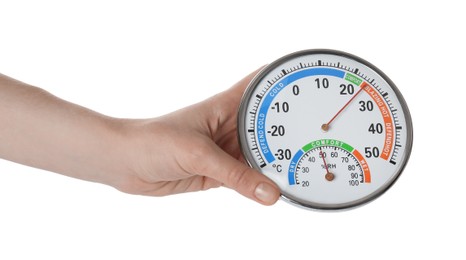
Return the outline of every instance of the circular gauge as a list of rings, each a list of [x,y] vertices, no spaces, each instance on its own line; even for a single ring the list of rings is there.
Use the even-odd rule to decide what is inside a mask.
[[[394,84],[384,73],[368,62],[351,54],[333,50],[305,50],[285,56],[265,67],[250,83],[243,96],[238,115],[238,131],[242,152],[249,164],[267,176],[280,187],[283,199],[293,204],[314,209],[341,209],[355,207],[371,201],[386,191],[399,177],[407,162],[412,148],[412,123],[408,108],[400,92]]]

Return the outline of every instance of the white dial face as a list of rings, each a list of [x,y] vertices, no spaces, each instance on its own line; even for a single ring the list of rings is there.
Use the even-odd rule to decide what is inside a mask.
[[[408,109],[401,95],[392,82],[372,65],[357,57],[341,52],[326,50],[311,50],[295,53],[281,58],[264,69],[251,83],[243,98],[239,113],[238,128],[242,150],[250,164],[274,181],[281,189],[283,197],[288,201],[306,207],[322,209],[341,209],[355,206],[368,202],[387,190],[400,174],[410,154],[412,143],[412,127]]]

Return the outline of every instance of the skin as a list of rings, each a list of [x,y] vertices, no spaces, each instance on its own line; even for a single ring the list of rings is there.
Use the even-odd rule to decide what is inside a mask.
[[[242,94],[249,82],[258,71],[254,71],[229,89],[206,100],[158,118],[142,119],[121,119],[109,117],[58,98],[40,88],[34,87],[0,74],[0,143],[0,158],[84,180],[107,184],[125,193],[154,196],[162,196],[180,193],[205,190],[222,186],[228,187],[247,197],[264,205],[272,205],[278,200],[280,193],[276,185],[266,177],[245,164],[239,148],[236,131],[236,115]]]

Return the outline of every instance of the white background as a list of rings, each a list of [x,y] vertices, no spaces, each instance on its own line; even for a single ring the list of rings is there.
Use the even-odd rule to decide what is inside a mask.
[[[111,116],[138,118],[158,116],[202,100],[227,88],[253,70],[288,53],[308,48],[333,48],[353,53],[373,63],[389,75],[403,93],[411,110],[414,124],[414,147],[408,166],[396,185],[378,200],[357,210],[335,213],[326,213],[302,210],[280,201],[274,207],[264,207],[240,196],[234,191],[223,189],[158,198],[128,195],[99,184],[85,182],[0,160],[0,259],[294,259],[375,259],[420,258],[464,259],[466,255],[464,244],[466,231],[464,149],[464,114],[465,14],[458,1],[403,1],[402,5],[389,1],[263,1],[157,1],[80,1],[16,1],[0,1],[0,72],[45,89],[60,97]]]

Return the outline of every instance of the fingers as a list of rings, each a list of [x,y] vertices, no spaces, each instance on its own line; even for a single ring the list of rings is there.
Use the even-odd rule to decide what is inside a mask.
[[[232,88],[242,93],[246,88],[250,81],[267,65],[264,65],[252,72],[234,85]]]
[[[206,176],[222,182],[226,186],[235,190],[241,194],[264,205],[272,205],[277,201],[280,195],[280,192],[277,186],[269,179],[264,175],[242,163],[238,161],[226,153],[213,143],[211,145],[207,145],[203,148],[198,149],[196,152],[192,153],[193,157],[191,162],[194,162],[192,166],[193,170],[196,174]]]
[[[244,92],[248,85],[251,81],[265,66],[265,65],[259,68],[248,75],[246,76],[231,87],[231,88],[224,92],[225,96],[227,96],[230,101],[231,99],[234,103],[238,104]]]
[[[207,120],[207,130],[200,132],[208,134],[199,139],[191,137],[189,143],[191,148],[186,149],[187,153],[183,164],[186,171],[192,174],[204,176],[214,179],[235,190],[241,194],[264,205],[272,205],[279,199],[280,192],[277,186],[268,178],[264,175],[241,162],[229,155],[228,152],[234,154],[231,150],[240,151],[236,140],[227,142],[222,141],[222,138],[234,138],[229,134],[233,131],[236,131],[236,114],[239,103],[244,91],[249,83],[262,68],[261,67],[238,82],[233,87],[222,93],[213,97],[201,107],[205,110],[195,112],[196,115],[203,117]],[[231,146],[226,145],[228,144],[233,145],[234,141],[235,149],[221,150]]]

